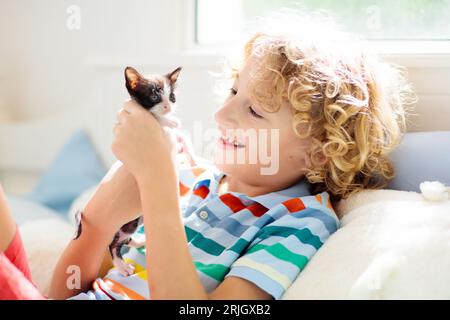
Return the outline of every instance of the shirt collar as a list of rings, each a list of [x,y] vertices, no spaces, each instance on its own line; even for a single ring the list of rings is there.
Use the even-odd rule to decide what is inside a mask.
[[[250,201],[257,202],[269,209],[279,204],[286,200],[299,197],[307,196],[311,195],[310,191],[310,185],[308,181],[304,178],[298,182],[291,186],[282,190],[272,192],[262,195],[251,197],[243,193],[233,192],[227,192],[237,197],[245,203]],[[211,192],[217,194],[220,180],[226,175],[217,168],[218,167],[213,166],[212,175],[209,188]]]

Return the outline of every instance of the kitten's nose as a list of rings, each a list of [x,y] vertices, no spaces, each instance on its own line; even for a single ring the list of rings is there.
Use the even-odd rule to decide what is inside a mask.
[[[166,104],[164,104],[163,107],[163,112],[166,113],[170,112],[170,106]]]

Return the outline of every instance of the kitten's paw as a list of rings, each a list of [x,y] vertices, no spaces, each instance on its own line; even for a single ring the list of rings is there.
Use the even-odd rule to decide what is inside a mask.
[[[164,117],[160,117],[159,119],[160,123],[163,127],[176,128],[181,126],[181,124],[180,120],[174,117],[170,117],[166,116]]]
[[[119,272],[121,274],[126,277],[130,276],[130,275],[134,274],[135,270],[135,266],[131,264],[127,263],[121,259],[117,258],[118,259],[113,260],[113,263],[116,268]]]
[[[144,246],[145,244],[145,236],[143,235],[133,235],[131,238],[130,242],[128,244],[129,247],[140,248]]]
[[[174,118],[175,119],[172,119],[168,120],[168,126],[171,128],[176,128],[180,127],[181,123],[179,120]]]

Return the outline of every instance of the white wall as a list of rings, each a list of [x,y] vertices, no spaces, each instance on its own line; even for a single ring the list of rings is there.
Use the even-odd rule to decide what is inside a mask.
[[[56,146],[62,144],[75,127],[82,124],[89,129],[105,161],[110,163],[113,159],[109,147],[116,112],[128,96],[124,86],[123,69],[129,64],[146,73],[169,72],[179,65],[183,66],[178,93],[178,113],[188,130],[199,116],[205,125],[212,124],[212,112],[217,105],[212,88],[214,80],[208,72],[221,70],[216,58],[208,59],[183,55],[189,46],[187,39],[192,17],[191,1],[175,0],[135,0],[131,1],[83,0],[0,1],[0,124],[0,130],[17,133],[13,138],[21,135],[14,128],[44,119],[47,126],[57,127],[59,117],[69,117],[72,123],[63,125],[59,134],[52,136],[46,149],[36,156],[36,150],[30,147],[31,140],[36,145],[41,145],[41,139],[49,140],[49,131],[36,125],[36,135],[26,137],[25,141],[3,142],[3,149],[13,147],[23,154],[23,161],[28,161],[27,150],[31,150],[35,158],[33,165],[38,169],[45,167],[57,150]],[[81,10],[81,30],[69,30],[66,25],[68,6],[77,4]],[[19,166],[16,154],[7,159],[0,160],[0,166]],[[54,122],[46,119],[53,116]]]
[[[157,59],[168,54],[180,54],[179,31],[184,28],[184,21],[177,16],[182,12],[181,1],[173,0],[158,1],[152,0],[115,1],[99,0],[91,1],[43,0],[39,1],[19,0],[0,3],[1,21],[0,36],[2,40],[2,96],[5,104],[16,106],[11,112],[14,118],[21,119],[37,116],[45,116],[51,113],[59,112],[64,108],[76,108],[92,99],[86,93],[97,95],[92,89],[92,78],[96,65],[104,62],[117,64],[124,63],[132,64],[145,63],[152,65],[160,65],[161,69],[172,68],[178,64],[175,58],[169,66],[161,65]],[[71,4],[77,4],[81,10],[81,30],[71,30],[66,27],[67,9]]]
[[[193,53],[190,42],[193,36],[193,0],[135,0],[129,1],[93,0],[15,0],[11,1],[0,1],[0,178],[4,184],[8,177],[17,178],[15,172],[37,175],[46,168],[75,128],[82,126],[88,129],[104,161],[108,164],[113,161],[110,145],[116,112],[127,97],[123,77],[123,70],[126,65],[132,65],[146,73],[168,72],[179,65],[183,66],[178,93],[179,115],[187,130],[191,130],[195,120],[200,120],[204,128],[213,127],[212,114],[219,105],[213,91],[214,79],[209,73],[221,71],[220,54]],[[412,119],[411,131],[450,129],[450,87],[447,80],[450,73],[450,51],[438,56],[431,53],[394,54],[387,58],[392,61],[409,67],[410,77],[419,95],[418,116]],[[69,30],[65,24],[69,15],[66,11],[69,6],[76,4],[81,10],[81,30]],[[196,152],[202,152],[200,145]]]

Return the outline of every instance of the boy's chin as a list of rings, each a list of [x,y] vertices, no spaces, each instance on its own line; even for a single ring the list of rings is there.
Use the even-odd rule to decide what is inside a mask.
[[[237,178],[241,177],[243,181],[249,179],[251,180],[260,176],[260,167],[256,164],[235,164],[233,163],[229,164],[217,161],[215,161],[215,166],[222,172],[227,175]]]

